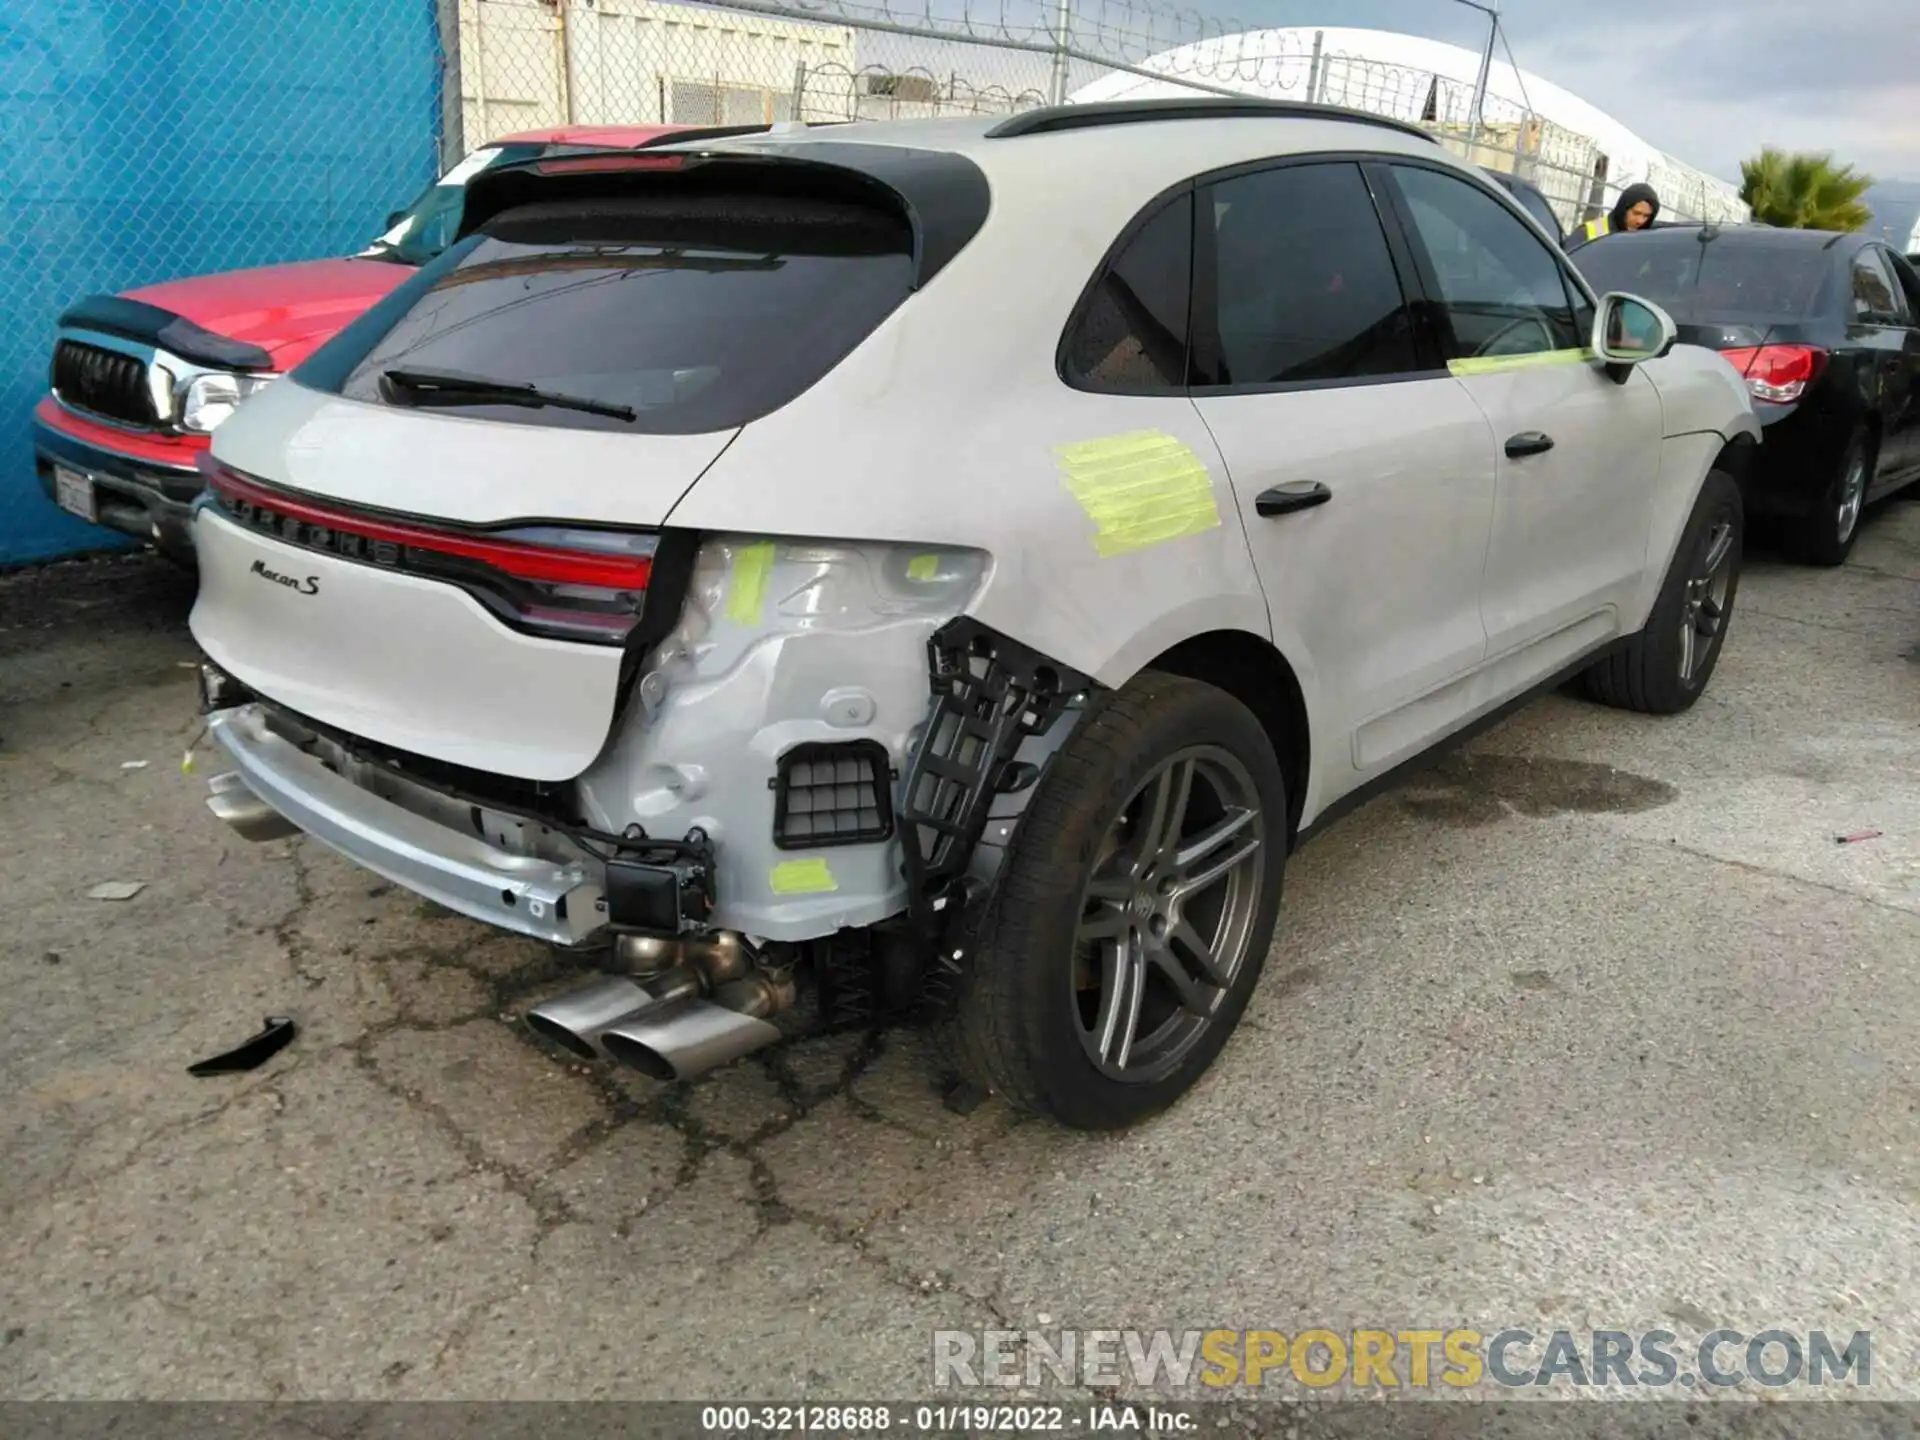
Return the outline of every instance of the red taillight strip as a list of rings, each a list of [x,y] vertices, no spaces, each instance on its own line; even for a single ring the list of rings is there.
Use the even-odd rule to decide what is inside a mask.
[[[590,156],[550,158],[535,162],[533,169],[543,175],[586,172],[653,171],[679,170],[685,167],[685,157],[678,155],[594,155]]]
[[[481,562],[507,574],[527,580],[588,586],[611,590],[645,591],[651,581],[652,557],[613,557],[605,554],[460,535],[325,507],[255,482],[211,459],[201,462],[212,488],[222,495],[339,532]]]

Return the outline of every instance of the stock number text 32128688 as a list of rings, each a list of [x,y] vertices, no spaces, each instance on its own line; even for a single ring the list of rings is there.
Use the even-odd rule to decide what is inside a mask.
[[[997,1432],[1024,1435],[1067,1430],[1070,1423],[1067,1408],[1057,1405],[919,1404],[826,1404],[818,1405],[720,1405],[701,1408],[701,1430],[721,1434],[748,1435],[816,1433],[845,1435],[928,1434]]]

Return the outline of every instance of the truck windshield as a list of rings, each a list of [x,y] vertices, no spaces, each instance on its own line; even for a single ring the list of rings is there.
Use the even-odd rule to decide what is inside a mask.
[[[416,267],[425,265],[445,250],[459,231],[468,183],[485,169],[539,157],[550,147],[541,144],[524,143],[488,147],[472,152],[422,192],[408,206],[389,217],[389,229],[373,240],[363,255],[367,258],[385,259]]]

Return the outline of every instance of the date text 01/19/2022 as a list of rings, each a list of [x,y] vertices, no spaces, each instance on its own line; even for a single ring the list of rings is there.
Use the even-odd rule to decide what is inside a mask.
[[[755,1435],[807,1433],[851,1435],[982,1433],[991,1432],[1021,1435],[1074,1431],[1084,1433],[1137,1428],[1122,1416],[1127,1407],[1098,1406],[1081,1416],[1060,1405],[919,1404],[859,1404],[706,1406],[701,1409],[700,1429],[714,1434]]]

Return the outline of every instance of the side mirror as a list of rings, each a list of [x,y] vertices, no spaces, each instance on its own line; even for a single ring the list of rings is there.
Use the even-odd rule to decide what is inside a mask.
[[[1633,366],[1667,355],[1677,341],[1677,326],[1668,314],[1652,303],[1629,294],[1616,292],[1603,297],[1598,308],[1591,339],[1591,347],[1617,381],[1624,383]]]

